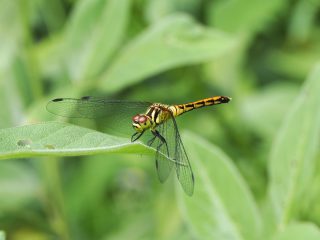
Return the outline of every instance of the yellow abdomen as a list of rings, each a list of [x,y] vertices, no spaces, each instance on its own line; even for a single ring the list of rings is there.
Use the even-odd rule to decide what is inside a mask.
[[[207,106],[215,105],[224,103],[228,103],[231,99],[231,98],[224,96],[214,96],[216,97],[212,97],[200,100],[197,101],[184,104],[177,105],[173,105],[169,106],[169,108],[172,112],[174,116],[178,116],[184,113],[192,110],[195,109]]]

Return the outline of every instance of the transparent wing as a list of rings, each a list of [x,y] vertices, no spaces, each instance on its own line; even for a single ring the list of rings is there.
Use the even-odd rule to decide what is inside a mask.
[[[192,196],[194,191],[194,177],[190,163],[183,144],[178,130],[177,124],[174,117],[171,117],[174,126],[175,134],[176,149],[175,153],[176,167],[176,173],[179,180],[185,192],[190,196]]]
[[[132,101],[115,100],[111,100],[103,98],[87,97],[83,97],[79,99],[71,98],[59,98],[51,100],[47,105],[47,111],[56,115],[71,118],[87,118],[92,119],[103,118],[107,124],[106,128],[109,129],[115,133],[119,133],[127,135],[133,131],[131,123],[133,116],[140,113],[144,113],[152,103],[148,102]]]
[[[170,173],[173,166],[175,166],[176,172],[178,179],[184,190],[187,194],[191,196],[194,190],[194,178],[191,166],[189,160],[182,142],[180,136],[175,118],[174,118],[171,113],[171,117],[157,128],[161,136],[165,138],[167,144],[163,144],[159,138],[156,139],[157,148],[156,159],[156,165],[159,178],[161,182],[164,182],[168,177]],[[168,155],[168,158],[164,157]]]
[[[177,125],[174,119],[173,120],[175,125],[176,135],[176,151],[175,158],[177,163],[176,164],[176,170],[177,176],[185,192],[190,196],[192,196],[194,191],[194,177],[190,163],[183,144],[179,133],[178,130]]]
[[[174,129],[172,123],[172,121],[168,122],[166,122],[158,126],[157,130],[158,130],[160,134],[166,141],[164,144],[160,139],[159,137],[155,138],[155,146],[157,146],[157,150],[155,160],[156,158],[156,167],[159,179],[162,183],[167,179],[170,174],[171,170],[175,163],[174,157],[175,151],[175,145],[174,141],[175,141]],[[167,157],[171,158],[170,159],[169,161]]]
[[[49,101],[47,105],[47,109],[49,112],[60,116],[72,118],[99,118],[104,117],[111,116],[120,111],[122,112],[145,110],[153,103],[147,102],[133,101],[115,100],[111,100],[103,98],[98,98],[86,96],[79,99],[69,98],[59,98]]]

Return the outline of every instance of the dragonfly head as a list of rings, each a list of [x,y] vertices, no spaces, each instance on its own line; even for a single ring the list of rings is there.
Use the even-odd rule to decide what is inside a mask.
[[[138,114],[132,117],[132,125],[136,132],[142,132],[147,129],[151,127],[151,122],[149,117],[145,114]]]

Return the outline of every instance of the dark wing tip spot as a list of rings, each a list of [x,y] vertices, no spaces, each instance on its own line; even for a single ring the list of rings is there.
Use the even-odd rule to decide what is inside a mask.
[[[58,102],[63,100],[63,98],[55,98],[57,99],[53,99],[52,102]]]

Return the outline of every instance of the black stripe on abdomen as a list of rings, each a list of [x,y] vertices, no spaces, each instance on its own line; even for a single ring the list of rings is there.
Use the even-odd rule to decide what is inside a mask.
[[[184,105],[188,108],[194,108],[194,104],[192,103]]]
[[[197,108],[205,106],[205,102],[203,101],[199,101],[201,102],[195,102],[195,105]]]

